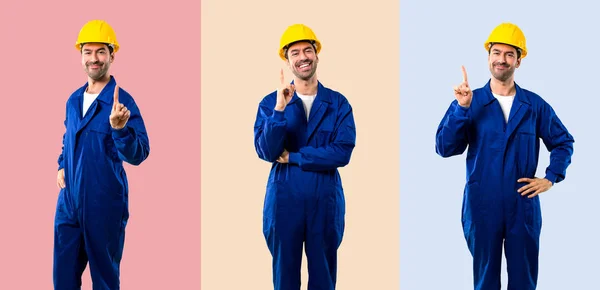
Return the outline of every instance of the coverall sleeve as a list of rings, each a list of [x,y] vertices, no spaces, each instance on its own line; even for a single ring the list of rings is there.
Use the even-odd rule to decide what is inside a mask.
[[[459,105],[455,99],[449,107],[439,125],[436,134],[436,153],[445,158],[462,154],[466,149],[468,145],[468,136],[467,132],[469,120],[469,108],[465,108]]]
[[[119,130],[113,129],[111,127],[113,140],[119,156],[121,160],[136,166],[139,165],[148,157],[150,149],[149,144],[149,140],[142,116],[138,107],[132,99],[131,104],[126,104],[127,109],[130,111],[130,117],[125,127]]]
[[[289,163],[298,165],[303,171],[323,171],[332,170],[337,168],[346,166],[350,161],[351,157],[356,141],[356,131],[352,108],[348,101],[344,101],[339,111],[336,124],[334,131],[333,141],[325,147],[316,147],[306,146],[299,149],[298,152],[290,152],[288,158]]]
[[[280,157],[284,150],[284,145],[287,122],[285,118],[284,112],[274,110],[274,104],[271,105],[265,98],[259,105],[254,127],[254,143],[257,154],[260,159],[273,163]]]
[[[541,119],[539,123],[538,133],[550,154],[550,163],[545,172],[545,178],[552,182],[554,184],[560,182],[566,178],[566,171],[571,162],[571,158],[573,154],[574,150],[573,146],[574,138],[563,124],[553,109],[549,104],[544,103],[541,114],[539,115]]]
[[[58,170],[56,171],[59,171],[64,168],[64,147],[66,134],[67,120],[68,113],[65,109],[66,115],[65,113],[65,118],[64,123],[65,131],[63,134],[62,138],[62,142],[61,153],[60,153],[57,161],[58,163]]]

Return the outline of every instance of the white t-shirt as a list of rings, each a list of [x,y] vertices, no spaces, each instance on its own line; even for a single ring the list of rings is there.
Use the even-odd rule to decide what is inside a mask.
[[[493,95],[498,101],[502,109],[505,119],[506,124],[510,115],[510,112],[515,95],[509,96],[504,96],[498,95],[493,93]]]
[[[302,100],[306,114],[307,118],[307,120],[309,119],[310,111],[313,103],[316,97],[316,95],[306,95],[298,94],[297,92],[298,97]]]
[[[86,92],[84,92],[82,116],[82,118],[84,117],[87,111],[93,102],[98,96],[100,94],[90,94]]]

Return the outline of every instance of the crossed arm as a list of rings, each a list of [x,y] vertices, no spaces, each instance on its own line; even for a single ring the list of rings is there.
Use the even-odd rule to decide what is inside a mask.
[[[356,141],[356,132],[352,109],[351,105],[347,101],[341,104],[334,129],[332,142],[324,146],[320,147],[306,146],[301,148],[296,152],[288,152],[284,147],[285,135],[287,122],[284,113],[270,109],[270,107],[261,103],[258,111],[254,129],[254,139],[256,152],[261,159],[270,162],[288,163],[298,165],[302,170],[311,171],[321,171],[330,170],[345,166],[349,163]]]

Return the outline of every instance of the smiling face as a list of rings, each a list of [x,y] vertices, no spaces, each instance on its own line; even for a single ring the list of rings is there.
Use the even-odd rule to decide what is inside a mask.
[[[521,60],[519,57],[520,55],[515,47],[506,44],[496,43],[491,46],[489,55],[488,59],[489,67],[491,73],[494,78],[502,82],[506,81],[513,77],[515,71],[520,65]]]
[[[112,62],[113,62],[114,58],[114,54],[111,54],[109,48],[106,44],[96,43],[86,43],[82,48],[82,64],[85,71],[90,78],[94,80],[101,80],[105,78]]]
[[[318,57],[316,53],[315,48],[311,43],[302,41],[295,43],[288,48],[286,55],[288,60],[287,64],[290,69],[297,78],[302,80],[307,81],[314,77],[316,73],[318,62]]]

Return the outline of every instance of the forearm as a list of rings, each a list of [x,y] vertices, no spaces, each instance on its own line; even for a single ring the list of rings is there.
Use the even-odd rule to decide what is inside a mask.
[[[264,118],[263,117],[255,128],[255,148],[259,158],[269,162],[275,162],[284,150],[284,145],[287,123],[283,112],[274,110],[271,116]]]
[[[304,147],[296,152],[289,152],[289,163],[297,165],[303,170],[308,171],[325,171],[337,169],[337,168],[346,166],[350,161],[353,150],[355,146],[354,143],[345,143],[337,142],[325,147],[321,147],[317,148],[313,147]]]
[[[133,126],[125,125],[125,127],[119,130],[112,129],[112,137],[120,159],[133,165],[139,165],[148,157],[150,148],[149,147],[149,142],[147,134],[144,130],[137,129]]]
[[[58,165],[58,170],[60,170],[64,168],[64,156],[65,142],[66,134],[67,122],[67,118],[65,118],[64,125],[65,129],[65,133],[63,133],[62,139],[62,143],[61,152],[59,156],[57,161]]]
[[[566,176],[566,171],[571,163],[571,157],[573,153],[573,142],[568,142],[553,149],[550,154],[550,163],[545,172],[546,176],[544,177],[549,180],[554,184],[560,182],[564,180]]]
[[[57,160],[58,166],[58,170],[60,170],[64,168],[64,144],[61,149],[61,152]]]
[[[550,180],[553,184],[563,181],[566,176],[566,171],[571,162],[571,160],[574,150],[573,146],[575,141],[573,137],[558,117],[553,109],[546,102],[541,113],[541,121],[539,127],[539,134],[546,147],[550,153],[550,163],[546,170],[546,179]]]
[[[436,153],[443,157],[449,157],[462,154],[465,150],[468,144],[467,138],[468,116],[468,108],[461,107],[459,104],[454,103],[447,112],[438,127],[436,135]]]
[[[62,152],[58,159],[58,170],[60,170],[64,168],[64,160]]]

